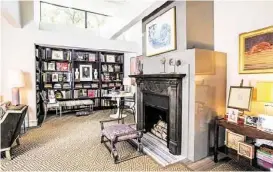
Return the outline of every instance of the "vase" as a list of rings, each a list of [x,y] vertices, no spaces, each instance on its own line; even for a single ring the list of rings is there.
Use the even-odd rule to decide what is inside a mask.
[[[76,68],[75,75],[75,80],[78,80],[79,78],[79,73],[78,68]]]
[[[94,69],[94,80],[97,80],[98,78],[98,74],[97,69]]]

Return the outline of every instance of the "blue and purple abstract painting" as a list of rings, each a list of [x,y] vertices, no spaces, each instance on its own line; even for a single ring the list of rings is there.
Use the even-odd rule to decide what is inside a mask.
[[[149,44],[155,49],[164,47],[170,45],[171,41],[171,26],[168,24],[166,23],[161,25],[153,24],[153,25],[149,27],[149,31],[148,35],[149,39]]]

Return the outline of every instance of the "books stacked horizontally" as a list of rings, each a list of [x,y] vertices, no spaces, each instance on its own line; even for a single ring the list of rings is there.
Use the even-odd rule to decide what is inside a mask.
[[[154,126],[151,130],[152,133],[156,136],[160,138],[165,141],[167,141],[167,123],[161,120],[159,120],[156,125],[155,123]]]
[[[99,90],[84,89],[80,89],[78,90],[74,90],[74,98],[88,98],[86,97],[90,98],[94,98],[99,97]]]
[[[262,144],[257,151],[256,155],[257,161],[258,164],[263,167],[269,170],[273,168],[273,147],[268,145]]]

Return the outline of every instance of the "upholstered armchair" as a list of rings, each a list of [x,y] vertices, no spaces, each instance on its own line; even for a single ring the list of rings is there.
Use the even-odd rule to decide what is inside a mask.
[[[11,160],[11,156],[10,152],[12,144],[13,144],[15,140],[18,145],[20,144],[19,139],[20,134],[21,130],[21,127],[27,112],[28,106],[23,106],[21,110],[7,110],[3,116],[2,117],[0,122],[1,124],[1,152],[5,151],[6,158],[10,160]]]

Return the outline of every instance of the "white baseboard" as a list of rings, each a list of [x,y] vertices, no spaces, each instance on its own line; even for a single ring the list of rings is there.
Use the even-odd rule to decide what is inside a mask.
[[[25,126],[28,127],[33,127],[37,126],[37,119],[35,120],[29,120],[29,126]],[[28,125],[27,123],[26,125]]]

